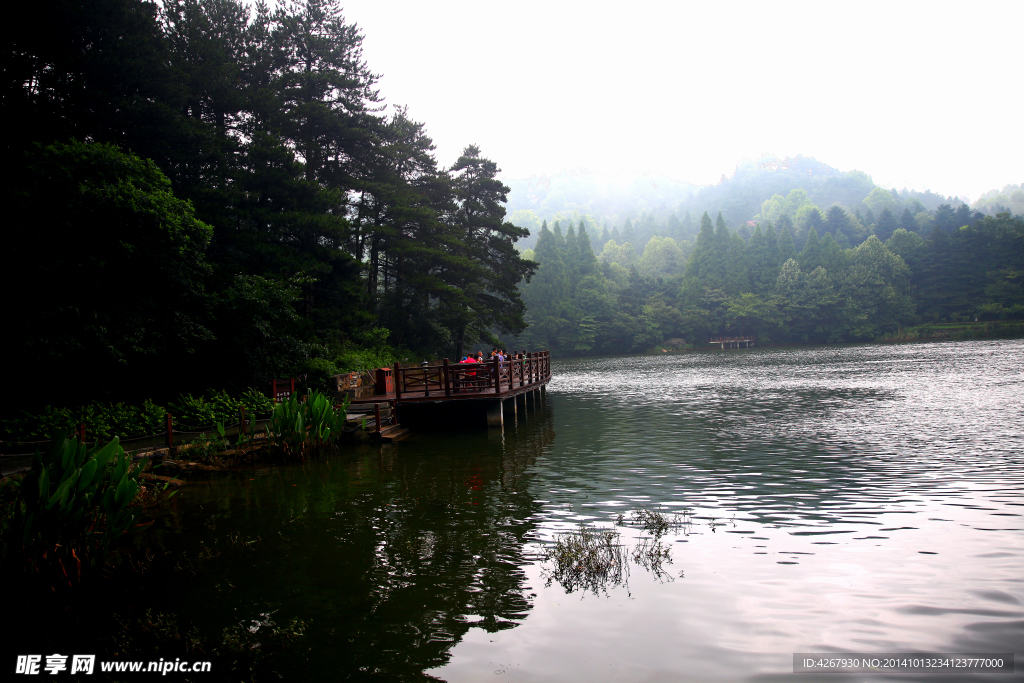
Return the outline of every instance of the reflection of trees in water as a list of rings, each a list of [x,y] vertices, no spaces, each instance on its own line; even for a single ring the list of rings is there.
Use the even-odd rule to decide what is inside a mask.
[[[445,664],[450,649],[474,625],[491,632],[515,626],[532,609],[525,580],[523,546],[539,507],[528,493],[529,470],[555,435],[549,420],[539,416],[497,437],[474,433],[444,437],[431,435],[430,455],[421,456],[403,444],[381,450],[376,459],[379,496],[356,494],[339,512],[349,527],[341,542],[348,561],[339,569],[356,588],[338,624],[333,642],[342,645],[331,668],[410,674]],[[367,468],[366,459],[355,467]]]
[[[102,659],[122,623],[132,625],[133,641],[119,644],[120,658],[150,659],[180,646],[170,629],[141,631],[135,627],[153,622],[174,624],[175,632],[193,634],[203,657],[213,659],[221,672],[233,667],[244,679],[324,678],[382,674],[389,678],[421,678],[424,670],[445,664],[450,649],[474,625],[492,632],[515,626],[531,609],[523,549],[539,507],[528,493],[532,466],[554,436],[550,420],[540,413],[495,439],[480,431],[436,436],[287,466],[220,475],[192,483],[161,512],[153,534],[138,538],[140,549],[155,558],[145,573],[90,587],[103,601],[105,613],[91,602],[76,613],[66,635],[53,629],[26,651],[62,652],[91,642]],[[229,634],[245,636],[245,651],[261,653],[252,666],[228,651]],[[282,628],[250,631],[253,623],[270,619]]]
[[[693,527],[689,509],[679,513],[641,506],[636,508],[627,516],[621,512],[616,521],[617,526],[638,528],[647,535],[638,536],[637,543],[627,550],[620,531],[586,526],[583,522],[573,531],[557,534],[553,542],[545,549],[543,571],[548,586],[556,582],[568,593],[577,592],[608,595],[609,589],[623,587],[629,593],[629,558],[635,564],[650,572],[657,581],[673,581],[674,577],[666,566],[673,563],[670,546],[662,540],[665,535],[689,534]]]

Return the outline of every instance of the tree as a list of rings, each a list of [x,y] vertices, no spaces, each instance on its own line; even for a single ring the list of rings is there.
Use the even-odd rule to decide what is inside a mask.
[[[594,274],[596,271],[596,259],[589,236],[588,236],[584,222],[581,219],[577,238],[579,255],[579,270],[581,277]]]
[[[888,208],[883,208],[878,219],[875,230],[875,234],[879,241],[883,242],[889,239],[899,226],[894,215],[890,212]]]
[[[941,204],[935,209],[934,216],[934,220],[936,227],[947,232],[951,231],[957,227],[956,222],[956,214],[949,204]]]
[[[914,216],[909,209],[904,209],[899,221],[900,228],[901,228],[909,232],[915,232],[918,226]]]
[[[457,205],[451,226],[458,237],[455,248],[461,262],[461,269],[451,273],[451,290],[446,302],[455,335],[455,357],[461,357],[465,343],[483,339],[488,330],[495,328],[502,333],[519,333],[525,326],[525,307],[516,286],[522,280],[529,280],[535,271],[534,263],[523,260],[514,247],[515,242],[530,233],[503,220],[509,188],[495,178],[499,170],[495,163],[482,157],[478,146],[470,145],[464,151],[453,167],[453,186]]]
[[[909,270],[902,259],[888,250],[875,236],[871,236],[863,243],[851,251],[849,272],[844,289],[846,303],[844,316],[850,326],[849,333],[853,338],[870,339],[885,332],[895,331],[900,325],[906,324],[912,320],[914,308],[910,293]]]
[[[805,245],[799,256],[798,261],[803,271],[810,272],[822,265],[822,256],[820,243],[817,232],[813,226],[809,230]]]
[[[19,173],[11,177],[4,194],[18,229],[9,231],[6,254],[5,283],[8,292],[20,292],[12,298],[8,314],[20,322],[9,330],[9,341],[19,361],[8,370],[19,377],[21,392],[51,392],[74,367],[77,381],[107,388],[123,382],[137,390],[160,360],[175,371],[212,336],[205,287],[210,271],[204,256],[213,230],[196,218],[191,204],[174,197],[170,183],[153,162],[121,152],[111,145],[74,142],[30,149],[19,160]]]
[[[675,240],[670,237],[654,236],[649,240],[639,261],[639,271],[642,276],[654,278],[681,275],[684,266],[682,252],[677,245]]]

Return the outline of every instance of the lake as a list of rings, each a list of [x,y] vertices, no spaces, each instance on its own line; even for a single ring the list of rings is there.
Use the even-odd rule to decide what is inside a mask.
[[[306,463],[219,474],[188,485],[170,502],[145,540],[156,560],[147,586],[124,589],[135,610],[172,615],[210,643],[230,640],[254,662],[258,678],[323,680],[580,681],[975,680],[968,674],[793,674],[793,653],[1000,653],[1024,651],[1024,341],[965,342],[738,350],[556,361],[545,403],[499,431],[458,424],[387,446],[365,446]],[[544,556],[555,540],[583,525],[617,533],[626,558],[625,574],[568,592]],[[659,511],[675,524],[658,537],[628,522],[637,508]],[[1023,680],[1019,673],[976,675],[980,681]],[[657,562],[635,552],[657,544]]]

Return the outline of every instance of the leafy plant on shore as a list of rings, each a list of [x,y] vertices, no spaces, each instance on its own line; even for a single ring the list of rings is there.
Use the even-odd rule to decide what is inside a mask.
[[[301,457],[307,454],[317,453],[334,446],[342,434],[347,412],[348,398],[338,407],[325,395],[317,391],[311,391],[301,403],[297,394],[276,405],[267,430],[268,441],[274,444],[287,455],[293,457]]]
[[[54,439],[47,450],[36,454],[31,472],[7,484],[14,499],[10,518],[5,519],[0,545],[5,570],[44,578],[55,591],[58,586],[70,586],[81,578],[83,565],[100,565],[115,541],[131,528],[137,529],[146,525],[134,525],[137,512],[131,505],[139,489],[139,468],[133,466],[116,437],[105,445],[91,448],[62,436]]]

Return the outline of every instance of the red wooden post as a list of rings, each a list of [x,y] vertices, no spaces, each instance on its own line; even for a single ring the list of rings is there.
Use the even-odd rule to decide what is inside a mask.
[[[166,444],[169,448],[173,446],[173,417],[170,413],[166,413]]]
[[[293,377],[291,378],[290,379],[290,391],[289,398],[290,398],[294,397],[295,393],[295,378]]]
[[[78,438],[79,444],[84,444],[86,437],[86,426],[84,422],[83,422],[78,425]]]
[[[277,387],[276,379],[271,379],[272,391],[272,400],[274,403],[278,402]]]
[[[395,393],[395,398],[397,399],[401,398],[401,391],[402,391],[400,371],[400,362],[395,362],[394,366],[393,377]]]
[[[375,430],[378,434],[381,430],[381,422],[380,403],[374,403],[375,425]]]
[[[493,377],[493,385],[495,388],[495,393],[500,395],[500,369],[499,362],[497,356],[493,356],[492,359],[492,369],[491,374]]]
[[[446,397],[451,395],[450,377],[449,374],[449,360],[447,357],[443,359],[442,368],[444,388]]]

